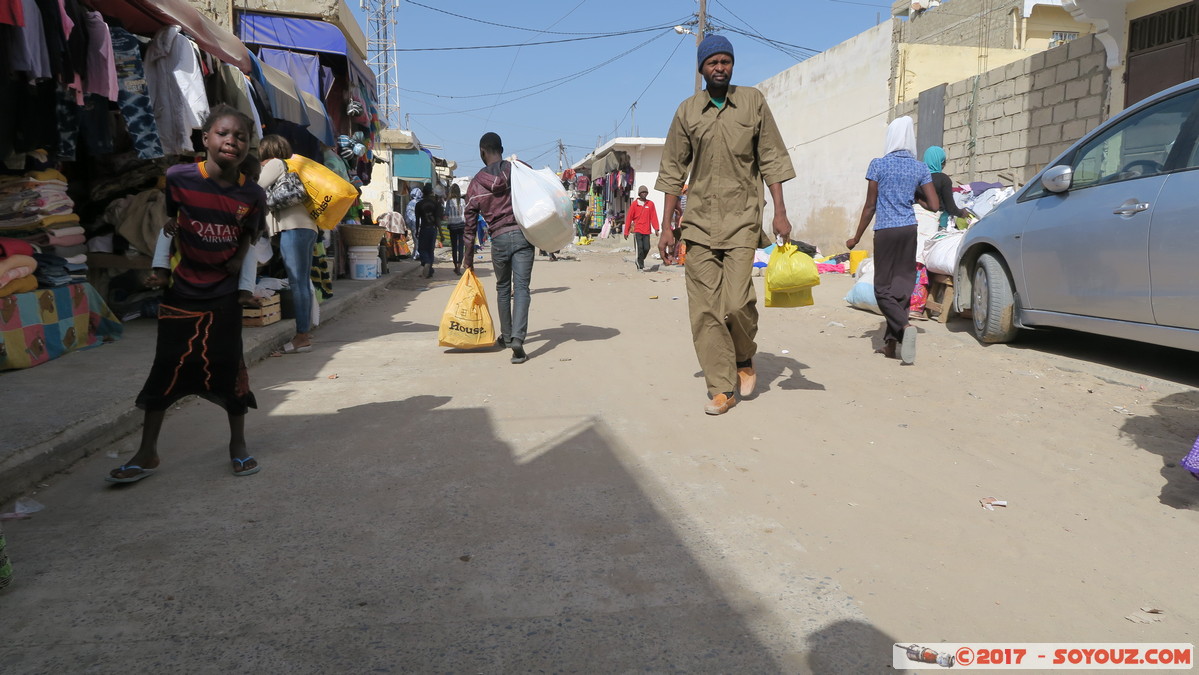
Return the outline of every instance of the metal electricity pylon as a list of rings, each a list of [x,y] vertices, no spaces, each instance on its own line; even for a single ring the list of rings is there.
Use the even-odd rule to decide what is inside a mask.
[[[379,115],[389,128],[398,128],[400,119],[400,96],[398,71],[395,52],[396,22],[400,0],[360,0],[360,7],[366,12],[368,19],[368,64],[376,75],[379,106]]]

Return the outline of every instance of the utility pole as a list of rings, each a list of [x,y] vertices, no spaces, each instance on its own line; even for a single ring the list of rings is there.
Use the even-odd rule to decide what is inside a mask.
[[[698,0],[699,4],[698,19],[696,34],[696,41],[697,49],[704,39],[706,31],[706,10],[707,0]],[[700,92],[702,84],[702,79],[697,67],[695,82],[695,94]]]
[[[631,105],[632,123],[631,135],[635,137],[637,136],[636,116],[636,112],[637,103],[635,102]]]
[[[559,174],[563,173],[564,167],[565,147],[563,143],[562,139],[558,139],[559,163]]]

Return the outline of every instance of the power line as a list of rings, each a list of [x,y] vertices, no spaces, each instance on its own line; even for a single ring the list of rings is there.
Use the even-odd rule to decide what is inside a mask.
[[[510,48],[566,43],[615,37],[672,29],[674,24],[626,31],[590,35],[590,36],[533,42],[491,45],[413,48],[394,48],[386,51],[399,53],[416,52],[455,51]]]
[[[755,39],[761,43],[773,48],[798,61],[802,61],[805,57],[792,51],[778,44],[774,44],[759,31],[738,15],[720,0],[716,0],[716,3],[731,14],[757,37]],[[726,29],[734,30],[730,25]]]
[[[546,30],[542,30],[493,22],[469,16],[459,14],[435,7],[423,4],[414,0],[407,0],[407,4],[413,5],[451,16],[470,21],[488,25],[543,34],[573,35],[580,36],[591,36],[602,35],[602,33],[586,32],[571,32]],[[581,1],[579,5],[584,4]]]
[[[454,114],[465,113],[488,109],[497,106],[518,101],[545,92],[579,78],[630,54],[665,36],[669,33],[664,31],[658,35],[597,65],[579,72],[570,77],[532,93],[497,103],[493,106],[489,105],[458,111],[448,111],[444,113],[411,113],[415,115],[421,115]]]
[[[725,26],[724,28],[733,32],[749,37],[760,37],[770,43],[784,46],[812,54],[813,55],[821,52],[821,50],[814,49],[778,40],[755,35],[731,26]]]
[[[667,65],[668,65],[687,36],[683,35],[673,49],[658,71],[626,111],[625,114],[617,124],[617,129],[622,124],[631,111],[659,77]]]

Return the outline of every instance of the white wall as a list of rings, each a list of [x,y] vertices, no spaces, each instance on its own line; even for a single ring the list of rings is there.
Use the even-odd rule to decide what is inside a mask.
[[[798,177],[783,184],[783,193],[795,238],[817,245],[824,254],[844,252],[844,241],[853,234],[866,193],[865,173],[870,160],[882,154],[891,105],[889,87],[892,59],[892,23],[885,22],[797,65],[757,85],[765,95],[778,124]],[[767,194],[764,221],[768,230],[774,211]],[[870,245],[868,230],[866,247]]]

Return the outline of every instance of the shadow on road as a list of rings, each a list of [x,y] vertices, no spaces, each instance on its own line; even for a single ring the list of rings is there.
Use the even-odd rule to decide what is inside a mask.
[[[808,636],[811,647],[808,657],[809,670],[813,673],[851,673],[860,674],[905,672],[893,669],[890,664],[895,640],[872,625],[863,622],[842,620],[830,625]]]
[[[790,357],[760,352],[754,358],[754,367],[758,377],[759,391],[766,391],[773,387],[788,391],[799,390],[807,390],[822,391],[826,389],[824,385],[807,379],[802,372],[810,367]],[[786,378],[782,379],[785,373],[790,373]]]
[[[610,339],[620,335],[621,331],[615,328],[592,326],[570,321],[557,328],[545,329],[528,333],[524,345],[536,344],[538,345],[527,353],[531,359],[551,351],[562,344],[569,341],[585,342]]]
[[[235,481],[217,467],[211,445],[224,435],[219,428],[205,429],[175,446],[163,465],[171,470],[120,494],[90,488],[96,476],[74,477],[55,494],[55,508],[34,525],[16,522],[9,532],[21,552],[21,579],[5,597],[5,614],[24,618],[8,627],[0,668],[14,672],[142,671],[168,660],[187,670],[237,671],[249,654],[261,672],[780,672],[790,641],[775,642],[775,654],[758,639],[764,621],[754,595],[727,595],[694,552],[710,548],[692,532],[686,541],[622,462],[620,448],[599,420],[543,420],[556,429],[543,443],[515,448],[504,441],[484,408],[451,408],[450,396],[420,395],[401,400],[351,406],[322,415],[270,417],[258,420],[254,434],[275,446],[259,476]],[[821,655],[820,663],[843,663],[870,644],[843,645],[827,638],[850,652]],[[137,650],[129,650],[128,635],[138,635]],[[397,443],[397,420],[408,433]],[[772,624],[766,634],[786,631]]]
[[[1140,374],[1193,387],[1199,387],[1199,353],[1128,340],[1060,329],[1021,330],[1015,341],[1005,346],[1017,350],[1037,351]],[[949,331],[959,333],[972,333],[970,320],[956,319],[946,324]],[[980,348],[993,346],[977,343]]]
[[[1121,433],[1130,438],[1142,449],[1162,457],[1163,463],[1161,474],[1165,481],[1159,496],[1159,503],[1178,509],[1199,510],[1199,484],[1188,471],[1179,466],[1179,462],[1190,450],[1199,431],[1199,392],[1182,392],[1167,396],[1154,403],[1154,414],[1129,418],[1121,428]]]
[[[568,291],[572,288],[563,286],[557,287],[549,287],[532,289],[530,292],[531,295],[543,293],[559,293]]]

